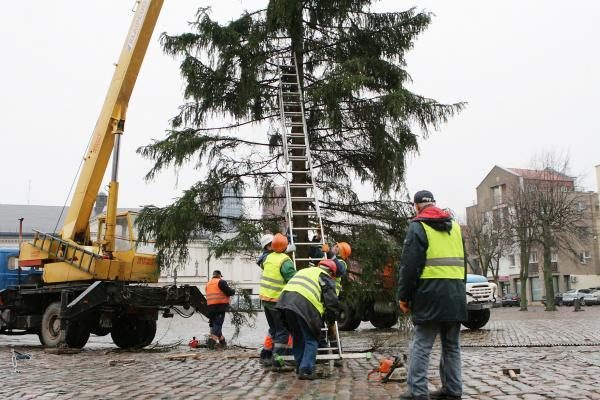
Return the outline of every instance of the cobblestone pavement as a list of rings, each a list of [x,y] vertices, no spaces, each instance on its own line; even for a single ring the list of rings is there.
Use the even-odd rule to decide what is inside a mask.
[[[407,352],[409,334],[395,329],[376,331],[367,323],[363,323],[357,332],[343,333],[345,347],[364,350],[373,346],[377,348],[371,360],[346,360],[344,368],[335,368],[329,377],[312,381],[299,381],[293,373],[276,374],[260,368],[256,350],[266,329],[263,315],[259,315],[255,329],[245,329],[238,340],[239,346],[222,351],[194,350],[199,359],[183,361],[169,361],[166,356],[190,352],[184,345],[166,352],[117,352],[109,337],[94,337],[82,352],[69,355],[55,355],[44,352],[34,336],[12,337],[0,336],[0,365],[5,367],[0,374],[0,399],[58,398],[63,399],[184,399],[395,399],[406,389],[405,383],[393,383],[367,382],[367,373],[376,366],[379,358]],[[530,311],[520,312],[516,309],[493,309],[492,321],[479,332],[462,331],[464,392],[463,399],[600,399],[600,307],[586,307],[584,312],[576,313],[565,307],[556,312],[544,312],[541,307],[530,307]],[[198,316],[187,320],[177,319],[160,321],[156,339],[165,344],[181,340],[187,341],[193,335],[201,337],[208,329],[206,321]],[[439,349],[436,345],[429,370],[431,391],[439,384]],[[10,348],[32,355],[32,359],[18,362],[19,373],[12,373]],[[521,368],[521,373],[515,381],[502,373],[502,368]],[[226,326],[225,332],[231,337],[232,327]]]

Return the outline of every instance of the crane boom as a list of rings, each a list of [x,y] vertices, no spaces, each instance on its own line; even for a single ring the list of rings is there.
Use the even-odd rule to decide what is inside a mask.
[[[122,134],[129,100],[132,92],[144,57],[164,0],[140,0],[124,44],[103,106],[95,127],[89,149],[85,157],[84,162],[71,203],[69,207],[61,233],[62,240],[70,240],[81,243],[85,239],[93,206],[100,188],[115,142],[116,136]],[[115,192],[109,194],[109,214],[116,212],[116,184],[110,190]]]

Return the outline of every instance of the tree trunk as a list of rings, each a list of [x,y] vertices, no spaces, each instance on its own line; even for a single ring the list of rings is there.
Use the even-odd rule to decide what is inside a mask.
[[[551,246],[552,242],[550,232],[548,227],[544,226],[542,234],[543,234],[543,274],[545,290],[546,302],[546,311],[557,311],[554,303],[554,291],[552,279],[551,262]]]
[[[520,311],[527,311],[527,304],[528,306],[526,286],[528,277],[529,249],[526,243],[521,242],[520,247],[520,261],[521,265],[520,272]]]

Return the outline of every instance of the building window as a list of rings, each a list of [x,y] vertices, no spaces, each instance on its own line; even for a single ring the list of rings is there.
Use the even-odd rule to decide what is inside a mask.
[[[494,205],[498,205],[502,204],[502,186],[504,185],[499,185],[491,188],[492,192],[493,202]]]
[[[551,262],[555,263],[558,262],[558,255],[557,251],[553,250],[552,252],[551,250]]]
[[[537,251],[532,251],[530,254],[530,258],[529,262],[532,263],[537,263],[538,261],[538,255]]]
[[[516,259],[515,254],[509,254],[508,257],[509,261],[509,265],[512,267],[516,266]]]
[[[586,250],[579,253],[580,261],[581,264],[586,264],[589,262],[587,261],[591,259],[591,252]]]

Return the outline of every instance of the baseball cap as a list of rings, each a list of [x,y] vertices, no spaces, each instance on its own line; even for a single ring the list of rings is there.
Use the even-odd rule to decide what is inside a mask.
[[[213,272],[213,276],[220,275],[222,277],[221,271],[219,270],[214,270]]]
[[[424,190],[422,190],[417,192],[414,196],[414,204],[430,202],[435,202],[435,200],[433,195],[430,191]]]

